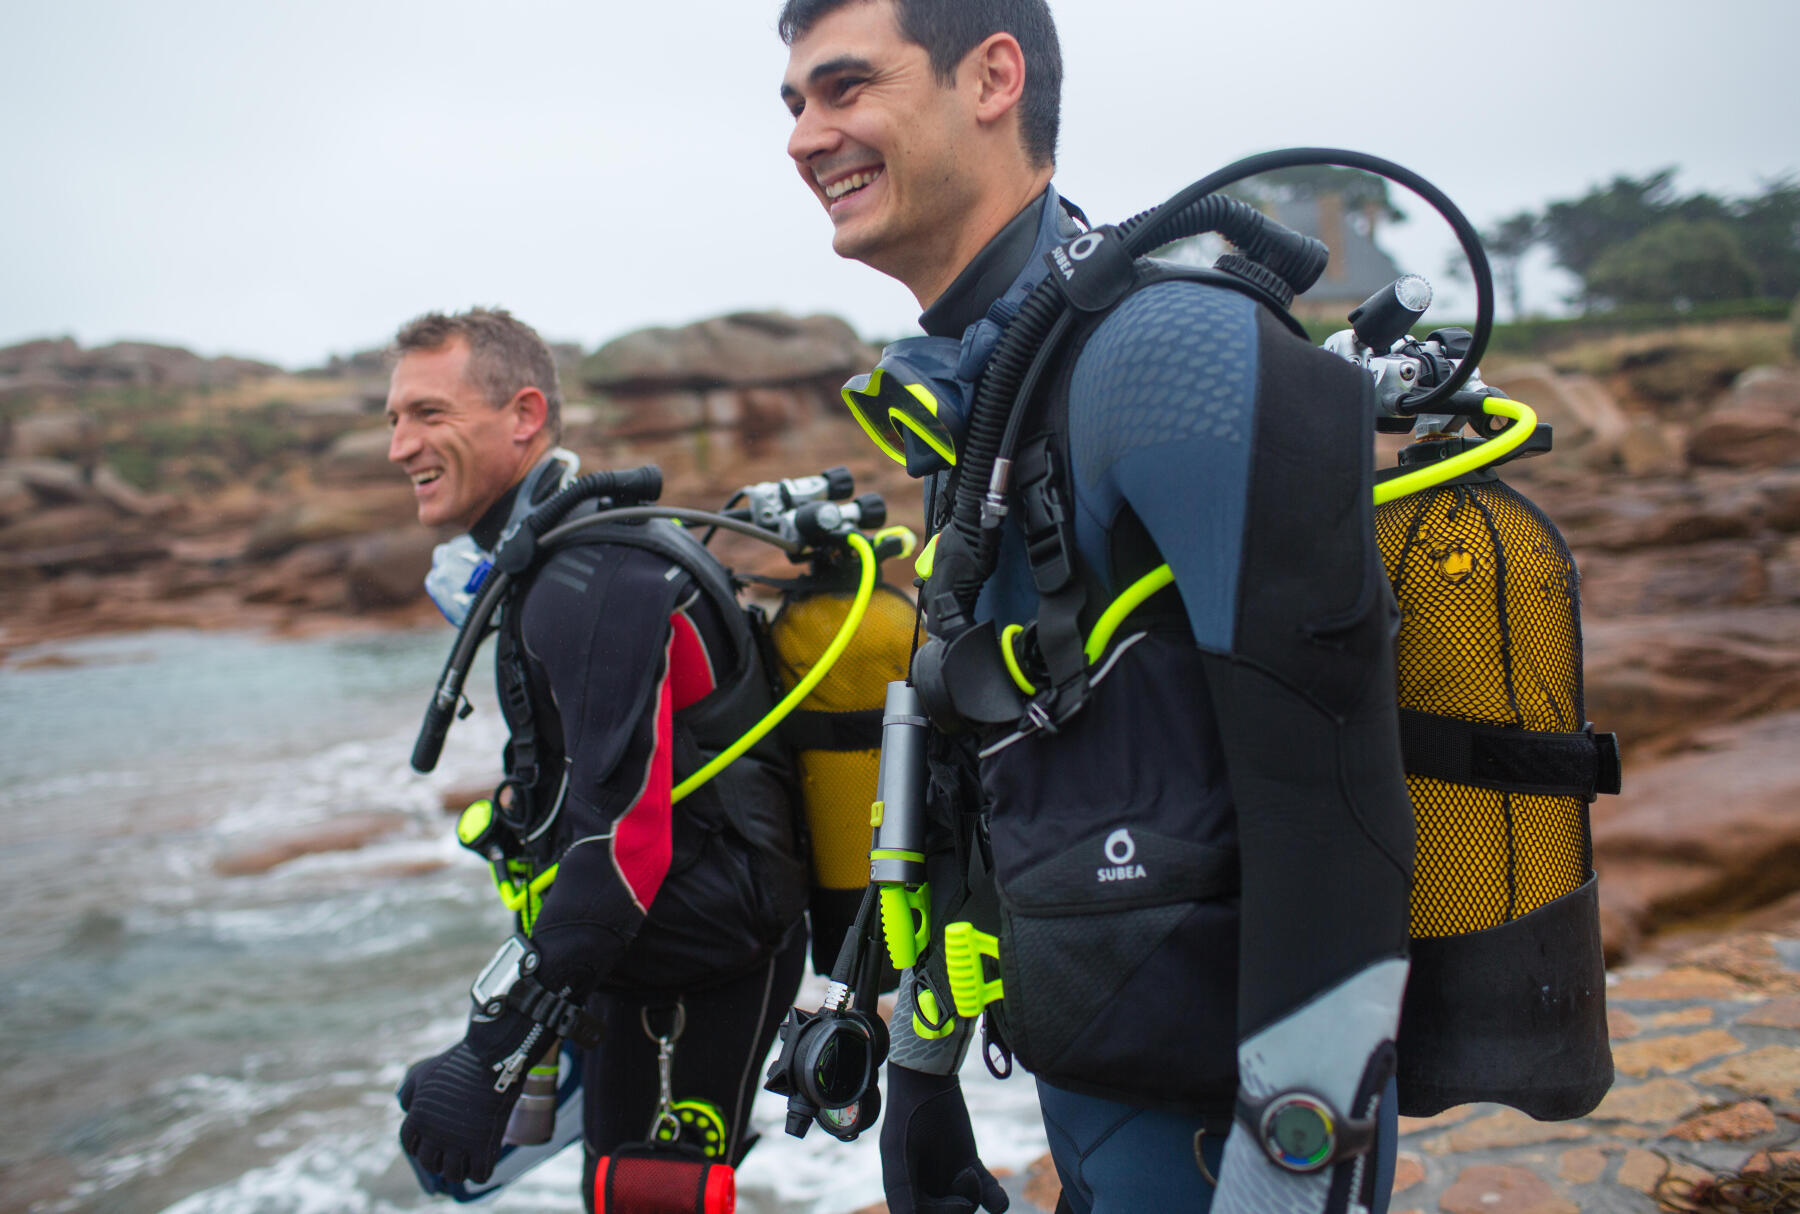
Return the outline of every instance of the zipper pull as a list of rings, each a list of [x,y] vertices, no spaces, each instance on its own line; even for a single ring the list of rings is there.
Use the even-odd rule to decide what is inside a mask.
[[[497,1092],[506,1092],[526,1068],[531,1051],[541,1036],[544,1030],[542,1025],[534,1025],[524,1040],[515,1052],[492,1067],[499,1074],[492,1089]]]

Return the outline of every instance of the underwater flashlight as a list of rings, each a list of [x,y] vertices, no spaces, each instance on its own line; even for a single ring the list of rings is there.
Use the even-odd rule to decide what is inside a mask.
[[[1350,313],[1348,318],[1357,336],[1365,346],[1378,353],[1387,353],[1428,310],[1433,298],[1433,291],[1429,281],[1419,274],[1406,274],[1376,292]]]
[[[871,824],[875,831],[870,856],[870,883],[879,888],[880,918],[891,961],[897,970],[914,965],[930,936],[929,894],[924,863],[927,771],[926,750],[930,725],[918,689],[906,681],[894,681],[887,684],[875,802],[871,806]]]

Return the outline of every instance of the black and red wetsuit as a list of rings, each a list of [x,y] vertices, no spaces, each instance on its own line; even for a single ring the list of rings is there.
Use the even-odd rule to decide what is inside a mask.
[[[797,987],[803,964],[806,871],[789,767],[774,749],[753,749],[677,804],[672,788],[762,717],[772,701],[748,630],[721,571],[700,546],[675,527],[660,522],[600,529],[592,539],[559,549],[529,574],[503,610],[496,653],[501,702],[513,735],[507,746],[507,772],[528,791],[531,807],[525,850],[539,871],[554,863],[558,872],[531,929],[545,984],[589,994],[589,1010],[606,1020],[606,1039],[587,1057],[586,1143],[590,1160],[621,1142],[644,1138],[657,1105],[656,1047],[639,1022],[645,1008],[659,1031],[667,1031],[678,999],[687,1021],[675,1055],[675,1097],[712,1101],[730,1125],[729,1158],[740,1159],[760,1065]]]

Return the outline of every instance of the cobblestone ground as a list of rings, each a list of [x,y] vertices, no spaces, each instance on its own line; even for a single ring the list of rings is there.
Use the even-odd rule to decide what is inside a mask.
[[[1498,1105],[1467,1105],[1428,1119],[1402,1118],[1399,1168],[1390,1214],[1639,1214],[1695,1208],[1680,1200],[1688,1185],[1726,1173],[1800,1164],[1800,929],[1741,932],[1676,954],[1657,964],[1626,967],[1609,975],[1609,1015],[1617,1076],[1613,1089],[1592,1115],[1574,1122],[1544,1123]],[[1047,1155],[1021,1174],[1004,1177],[1016,1214],[1050,1214],[1059,1188]],[[857,1214],[881,1214],[879,1205]]]

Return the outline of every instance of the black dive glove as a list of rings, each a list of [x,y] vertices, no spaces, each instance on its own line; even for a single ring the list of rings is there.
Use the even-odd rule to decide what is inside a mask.
[[[551,1044],[551,1034],[517,1010],[509,1008],[493,1021],[472,1021],[465,1039],[444,1053],[418,1062],[410,1069],[397,1095],[406,1115],[400,1130],[400,1144],[422,1167],[451,1183],[487,1181],[497,1163],[507,1122],[523,1086],[526,1071]],[[496,1090],[496,1084],[513,1067],[504,1090]]]
[[[966,1106],[956,1075],[936,1076],[890,1063],[881,1141],[883,1178],[890,1214],[972,1214],[978,1207],[994,1214],[1005,1212],[1011,1201],[999,1183],[979,1160]]]

